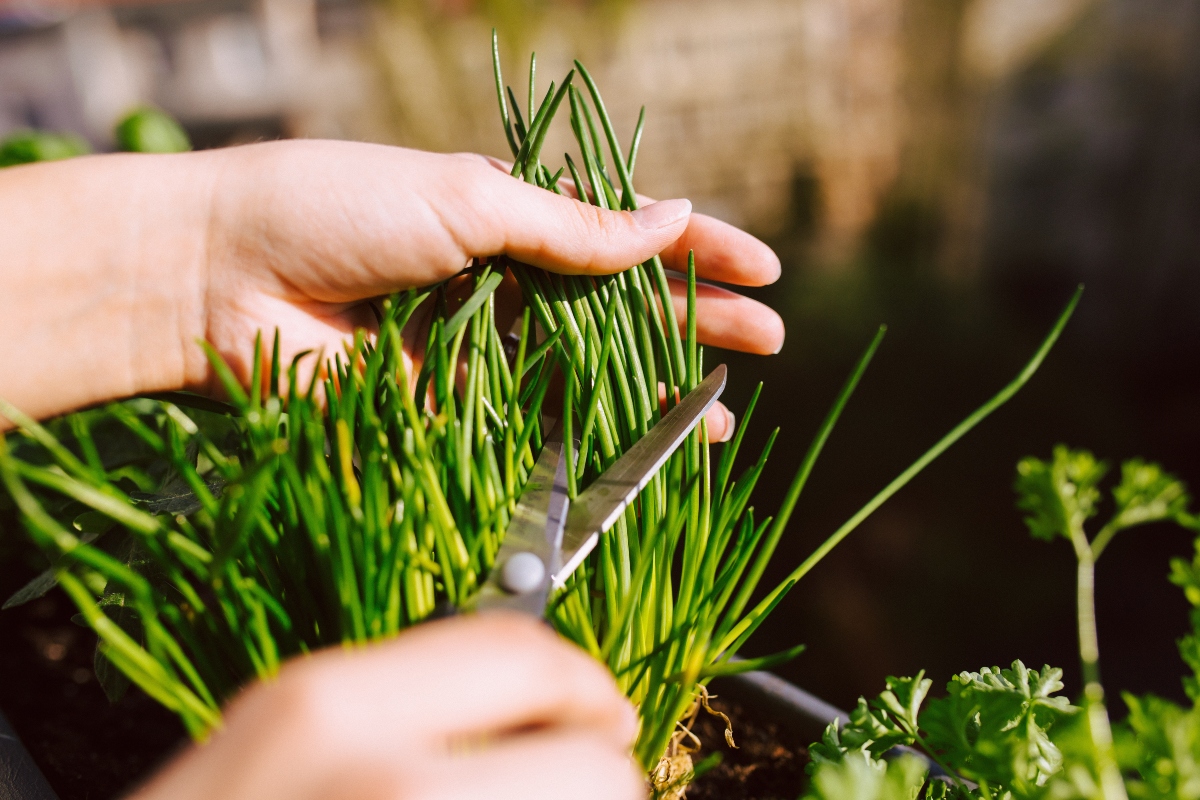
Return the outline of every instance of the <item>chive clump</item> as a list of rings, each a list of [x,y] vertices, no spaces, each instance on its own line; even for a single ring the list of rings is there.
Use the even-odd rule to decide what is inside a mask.
[[[268,354],[259,342],[250,388],[243,387],[215,353],[208,353],[231,401],[225,405],[179,393],[75,415],[52,432],[0,401],[0,412],[20,425],[26,440],[0,441],[0,474],[32,537],[52,557],[54,576],[98,634],[100,659],[173,711],[198,738],[219,722],[221,704],[250,679],[272,676],[286,658],[325,646],[387,637],[436,614],[440,606],[467,604],[487,573],[541,445],[543,413],[562,418],[569,433],[571,493],[584,489],[703,377],[703,352],[696,338],[696,257],[689,257],[687,316],[681,330],[658,257],[613,276],[561,276],[500,256],[476,265],[456,282],[395,296],[382,304],[377,335],[359,334],[343,356],[308,355],[321,369],[305,384],[301,360],[280,364],[278,341]],[[760,598],[759,584],[818,456],[883,336],[881,328],[859,360],[810,446],[776,517],[759,517],[749,502],[775,440],[735,479],[734,466],[761,384],[730,441],[715,459],[702,422],[550,602],[547,615],[560,632],[606,664],[641,715],[635,755],[658,792],[686,783],[693,769],[682,727],[711,677],[778,665],[803,648],[738,662],[734,656],[801,577],[874,509],[1029,380],[1066,323],[1078,294],[1022,374],[897,478],[783,581]],[[513,90],[503,84],[493,37],[497,98],[515,177],[561,194],[565,172],[578,199],[610,210],[637,208],[633,179],[644,112],[626,149],[619,140],[595,82],[581,63],[522,113]],[[565,105],[580,155],[553,173],[540,161],[550,122]],[[514,349],[498,329],[496,294],[507,275],[514,276],[524,302]],[[420,367],[411,374],[404,365],[404,330],[425,303],[433,307]],[[141,457],[113,456],[97,432],[118,425],[143,449]],[[551,381],[563,382],[563,405],[546,407]],[[465,280],[470,295],[456,308],[452,300]]]

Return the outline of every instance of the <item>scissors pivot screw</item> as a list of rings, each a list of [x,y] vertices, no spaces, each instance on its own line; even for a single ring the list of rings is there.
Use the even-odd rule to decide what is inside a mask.
[[[538,588],[543,582],[546,572],[545,566],[541,558],[534,553],[526,551],[522,551],[514,554],[505,562],[501,570],[499,583],[503,589],[514,594],[525,594]]]

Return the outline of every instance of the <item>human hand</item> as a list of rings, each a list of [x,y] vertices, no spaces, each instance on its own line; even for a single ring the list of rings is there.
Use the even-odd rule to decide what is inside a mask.
[[[287,141],[177,155],[107,155],[6,169],[0,177],[0,260],[22,266],[6,275],[0,306],[0,396],[37,418],[140,393],[184,389],[212,393],[217,383],[197,340],[208,340],[244,381],[252,375],[254,334],[279,329],[284,359],[309,348],[336,354],[355,329],[374,324],[365,300],[451,278],[473,258],[506,254],[520,261],[561,272],[597,274],[616,272],[660,252],[668,269],[685,269],[688,250],[696,250],[699,278],[746,286],[769,284],[779,276],[779,260],[761,241],[715,219],[691,212],[685,199],[651,204],[634,213],[605,211],[515,180],[481,156],[435,154],[378,145],[320,141]],[[698,292],[698,339],[706,345],[766,354],[778,351],[785,333],[779,316],[764,304],[706,284]],[[729,434],[732,416],[718,404],[709,415],[709,435],[717,441]],[[677,280],[672,289],[681,310],[683,288]]]
[[[406,631],[394,640],[355,650],[329,650],[288,663],[276,680],[251,687],[228,707],[225,724],[207,743],[191,746],[129,800],[442,800],[557,800],[567,796],[581,800],[629,800],[645,796],[645,780],[628,754],[637,729],[636,714],[601,665],[539,623],[520,616],[499,612],[434,622]]]
[[[686,270],[688,250],[696,250],[699,277],[738,285],[764,285],[779,277],[779,259],[757,239],[707,216],[690,214],[690,204],[680,200],[651,204],[634,213],[604,211],[540,189],[513,178],[482,156],[442,155],[382,146],[329,142],[282,142],[227,151],[228,162],[215,189],[209,255],[204,335],[245,379],[252,370],[254,332],[279,327],[285,362],[300,350],[324,347],[327,353],[339,352],[348,334],[373,322],[363,300],[414,286],[428,285],[455,276],[474,258],[504,253],[519,261],[563,273],[605,274],[624,269],[661,251],[667,269]],[[707,284],[698,290],[698,339],[707,345],[759,353],[777,352],[783,341],[783,325],[777,314],[763,304]],[[213,389],[211,372],[196,350],[188,381],[201,392]],[[709,414],[709,431],[714,440],[723,439],[731,427],[729,413],[721,406]],[[687,286],[672,280],[682,319]]]

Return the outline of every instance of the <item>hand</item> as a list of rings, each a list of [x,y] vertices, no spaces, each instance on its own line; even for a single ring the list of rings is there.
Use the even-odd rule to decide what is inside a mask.
[[[645,796],[645,779],[628,755],[637,727],[636,714],[601,665],[539,623],[503,612],[425,624],[400,635],[397,639],[355,651],[331,650],[287,664],[277,680],[250,688],[228,708],[225,727],[204,744],[193,746],[158,774],[129,800],[350,800],[508,800],[631,800]]]
[[[779,260],[755,238],[707,216],[690,214],[690,202],[679,200],[653,203],[634,213],[607,212],[537,188],[509,176],[492,161],[475,155],[442,155],[389,147],[331,142],[285,142],[228,151],[231,161],[217,187],[208,282],[207,338],[246,376],[250,373],[254,332],[280,326],[285,363],[293,353],[323,345],[332,354],[353,329],[371,324],[371,313],[358,301],[410,287],[428,285],[454,276],[473,258],[504,253],[522,262],[564,273],[607,275],[661,252],[667,268],[686,271],[688,250],[696,250],[699,277],[742,285],[761,285],[778,279]],[[783,341],[783,323],[769,307],[718,287],[704,286],[698,291],[698,336],[705,345],[763,353],[777,352]],[[729,413],[721,406],[710,415],[710,436],[720,441],[731,427]],[[212,389],[206,363],[194,365],[199,389]],[[687,286],[672,281],[682,320]]]
[[[0,395],[37,417],[143,392],[185,388],[208,393],[216,383],[196,340],[209,340],[244,380],[251,372],[254,334],[280,329],[285,359],[306,348],[337,352],[354,329],[372,323],[363,300],[452,277],[473,258],[503,253],[524,262],[562,272],[600,274],[618,271],[660,252],[668,269],[686,268],[687,252],[695,249],[700,278],[742,285],[764,285],[779,277],[779,261],[764,243],[722,222],[691,212],[685,200],[663,201],[631,213],[604,211],[512,179],[479,156],[441,155],[384,146],[341,142],[289,141],[170,156],[103,156],[6,170],[0,176],[0,204],[6,212],[0,257],[24,269],[8,278],[12,291],[0,295]],[[706,345],[763,353],[777,352],[785,335],[780,317],[766,306],[723,289],[704,286],[698,297],[698,338]],[[711,437],[723,439],[733,418],[719,406],[709,416]]]

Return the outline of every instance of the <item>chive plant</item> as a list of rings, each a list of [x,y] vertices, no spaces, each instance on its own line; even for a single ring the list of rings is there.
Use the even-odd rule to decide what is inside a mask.
[[[687,318],[680,324],[669,299],[668,277],[658,257],[614,276],[559,276],[501,257],[474,266],[469,297],[455,309],[446,285],[395,296],[382,304],[377,335],[359,334],[344,354],[302,356],[280,364],[278,336],[269,354],[259,341],[248,389],[211,349],[208,356],[231,401],[228,405],[180,394],[158,398],[149,408],[120,404],[73,417],[62,438],[0,401],[0,411],[45,453],[21,458],[0,438],[0,475],[32,536],[51,555],[58,582],[100,637],[100,651],[111,665],[182,718],[195,737],[219,725],[221,703],[252,678],[270,678],[283,660],[329,644],[355,644],[394,634],[429,617],[444,603],[467,608],[490,567],[541,445],[543,414],[563,419],[570,491],[575,496],[644,434],[703,377],[704,354],[697,341],[695,256],[688,257]],[[662,765],[679,756],[686,731],[681,726],[712,677],[773,666],[800,653],[801,645],[770,656],[737,661],[734,656],[784,598],[787,592],[875,509],[988,414],[1011,397],[1037,370],[1079,300],[1077,293],[1022,374],[928,451],[837,530],[778,585],[759,591],[767,567],[817,458],[883,337],[882,327],[848,377],[797,469],[792,485],[775,517],[759,517],[749,503],[778,428],[749,468],[733,475],[746,425],[752,416],[760,383],[732,439],[714,456],[703,422],[602,538],[596,550],[551,598],[547,616],[563,635],[606,664],[630,699],[638,706],[642,726],[633,752],[660,793],[688,779]],[[525,114],[503,80],[494,36],[496,99],[514,161],[511,174],[545,189],[609,209],[638,207],[633,181],[645,110],[627,148],[619,140],[594,80],[580,63],[536,103],[533,60]],[[169,469],[160,475],[125,464],[118,469],[103,457],[92,432],[100,419],[118,422]],[[515,348],[506,348],[497,323],[495,293],[507,273],[520,285],[524,305]],[[554,174],[540,161],[550,123],[562,107],[567,111],[578,149]],[[434,306],[420,370],[405,371],[403,331],[423,303]],[[300,382],[300,358],[316,359],[322,368],[306,386]],[[563,406],[545,407],[551,381],[562,380]],[[68,505],[53,515],[44,501],[55,496]]]
[[[474,277],[476,292],[455,314],[435,317],[415,392],[403,367],[401,329],[428,293],[410,293],[385,303],[375,344],[360,334],[346,356],[330,361],[328,376],[301,387],[296,361],[282,371],[277,343],[268,366],[262,357],[247,392],[218,357],[210,354],[237,416],[232,444],[210,435],[175,403],[162,403],[165,413],[147,420],[120,404],[106,410],[171,467],[165,484],[180,488],[137,501],[121,485],[140,476],[104,465],[84,416],[72,426],[81,458],[6,403],[0,409],[43,446],[54,462],[43,467],[10,457],[0,443],[0,472],[32,536],[48,550],[62,554],[56,578],[101,638],[104,655],[145,691],[179,714],[193,735],[200,736],[219,721],[219,705],[251,677],[270,678],[283,658],[325,645],[378,639],[431,615],[441,599],[457,604],[471,595],[488,569],[539,444],[539,413],[551,375],[553,338],[530,350],[527,324],[515,370],[509,368],[493,319],[497,273],[486,268]],[[76,519],[76,531],[44,512],[28,486],[50,489],[103,516],[106,522]],[[138,554],[125,560],[81,538],[84,526],[106,535],[113,526],[137,534]],[[104,613],[113,604],[133,612],[143,637],[140,643]],[[470,373],[464,389],[454,385],[459,354],[466,357]],[[186,506],[170,508],[180,490]],[[432,299],[444,308],[444,291]]]

